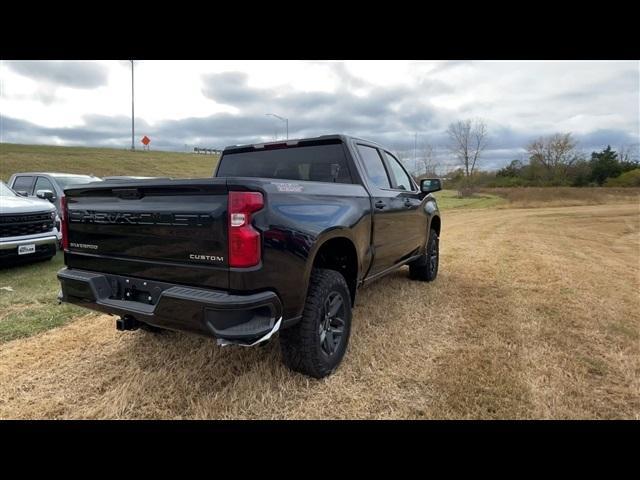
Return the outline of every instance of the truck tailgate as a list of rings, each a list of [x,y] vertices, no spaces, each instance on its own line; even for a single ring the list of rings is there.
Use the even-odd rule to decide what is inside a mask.
[[[68,213],[68,250],[65,255],[68,267],[151,279],[155,280],[217,288],[228,288],[227,237],[227,187],[225,179],[205,179],[201,180],[152,180],[122,183],[113,182],[65,190]]]

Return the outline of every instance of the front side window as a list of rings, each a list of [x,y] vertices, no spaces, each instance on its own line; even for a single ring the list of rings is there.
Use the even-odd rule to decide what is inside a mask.
[[[387,189],[391,187],[387,173],[382,160],[376,148],[358,144],[357,147],[364,164],[366,173],[368,177],[374,184],[380,188]]]
[[[33,194],[32,189],[34,177],[32,176],[20,176],[15,179],[13,186],[13,191],[24,191],[29,194]]]
[[[410,191],[414,189],[410,178],[403,168],[398,160],[387,152],[384,152],[384,154],[390,167],[393,176],[395,180],[395,184],[394,188]]]

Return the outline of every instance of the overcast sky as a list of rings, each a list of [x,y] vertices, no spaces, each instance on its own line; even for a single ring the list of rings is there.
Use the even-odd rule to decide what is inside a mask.
[[[474,61],[427,62],[419,61],[349,61],[345,62],[293,61],[135,61],[136,143],[145,135],[151,137],[151,149],[182,150],[196,146],[218,148],[233,144],[261,142],[284,137],[284,125],[266,112],[289,118],[289,138],[336,133],[352,134],[383,143],[398,151],[412,152],[417,131],[419,150],[425,141],[439,147],[446,145],[445,129],[450,122],[467,118],[482,118],[487,122],[491,141],[483,163],[484,168],[497,168],[522,155],[525,144],[534,137],[559,132],[573,132],[584,151],[639,143],[640,133],[640,61],[552,61],[548,62]],[[0,66],[0,138],[1,142],[124,147],[131,144],[131,69],[129,61],[64,62],[44,61],[1,61]],[[439,152],[445,161],[446,152],[440,147]]]

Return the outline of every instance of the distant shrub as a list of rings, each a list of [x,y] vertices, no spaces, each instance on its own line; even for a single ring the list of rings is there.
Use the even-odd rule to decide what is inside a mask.
[[[636,169],[628,171],[614,178],[610,178],[606,181],[605,186],[608,187],[640,187],[640,168],[636,168]]]
[[[497,176],[497,177],[488,183],[486,187],[492,188],[509,187],[513,187],[528,186],[529,182],[525,179],[520,177]]]

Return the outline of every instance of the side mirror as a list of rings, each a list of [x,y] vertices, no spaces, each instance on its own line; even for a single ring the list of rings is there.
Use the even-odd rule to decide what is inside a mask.
[[[50,190],[36,190],[36,195],[38,198],[47,200],[51,202],[53,202],[55,199],[54,193]]]
[[[442,190],[442,185],[440,179],[423,179],[420,184],[422,193],[430,193]]]

